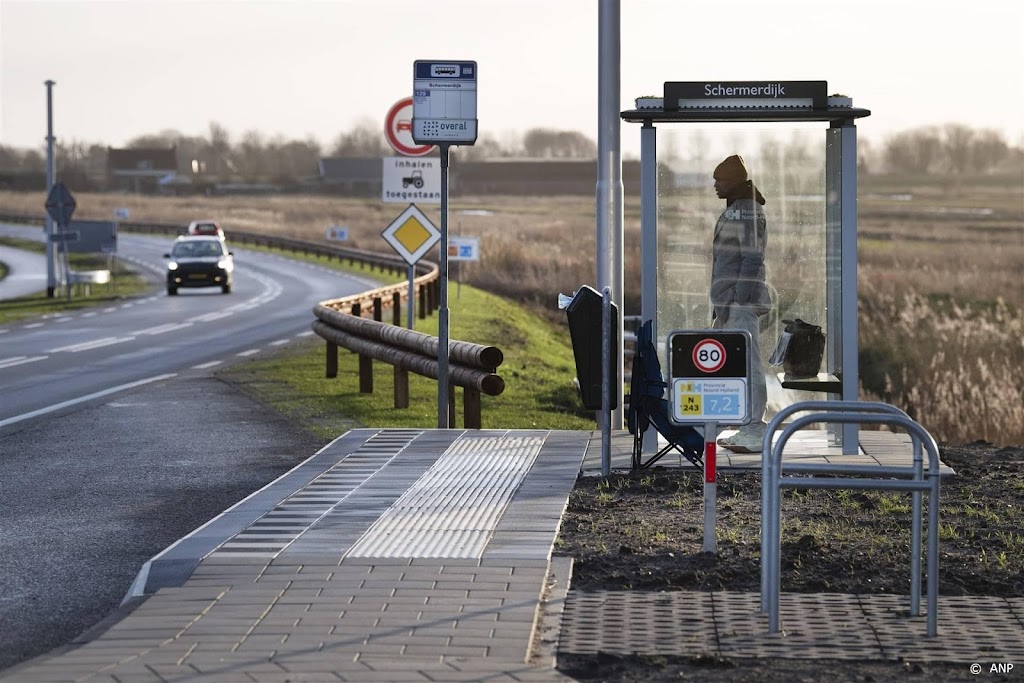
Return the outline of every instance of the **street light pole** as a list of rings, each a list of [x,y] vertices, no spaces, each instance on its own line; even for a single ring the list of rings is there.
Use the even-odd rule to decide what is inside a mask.
[[[53,130],[52,107],[52,87],[56,83],[48,79],[45,83],[47,90],[47,138],[46,185],[46,195],[48,198],[55,182],[54,141]],[[54,243],[52,238],[55,232],[54,222],[47,212],[45,220],[47,275],[47,298],[54,298],[55,292],[54,249]]]

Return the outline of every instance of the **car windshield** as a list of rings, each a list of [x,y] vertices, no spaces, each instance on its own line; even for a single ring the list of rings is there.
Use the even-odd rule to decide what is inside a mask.
[[[220,244],[213,241],[204,240],[193,242],[180,242],[174,245],[172,252],[172,256],[179,258],[186,257],[203,257],[222,256],[223,252]]]

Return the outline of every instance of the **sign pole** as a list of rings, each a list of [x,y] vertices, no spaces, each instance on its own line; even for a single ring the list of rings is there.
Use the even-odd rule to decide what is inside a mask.
[[[716,421],[705,422],[704,483],[703,491],[704,497],[704,527],[703,550],[707,552],[717,552],[716,517],[717,483],[717,437],[718,429]]]
[[[449,143],[441,143],[439,147],[441,162],[441,236],[439,248],[440,254],[440,290],[438,327],[439,331],[438,358],[438,428],[449,428],[449,379],[448,375],[449,361],[449,316],[447,291],[448,287],[448,234],[447,229],[448,207],[448,171]]]
[[[411,262],[408,266],[408,276],[409,282],[408,293],[407,316],[407,327],[410,331],[414,329],[414,317],[416,305],[415,290],[415,267]]]
[[[55,167],[52,104],[52,88],[55,82],[48,79],[45,83],[47,91],[47,138],[46,184],[48,197],[53,188],[55,180]],[[55,295],[55,278],[54,265],[55,255],[52,237],[56,232],[54,219],[48,215],[45,222],[47,274],[47,298],[53,299]]]

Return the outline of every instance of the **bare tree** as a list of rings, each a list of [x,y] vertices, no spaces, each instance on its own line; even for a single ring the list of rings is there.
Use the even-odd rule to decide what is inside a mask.
[[[383,128],[371,119],[363,119],[356,124],[354,128],[337,136],[331,148],[331,156],[340,157],[381,157],[389,155],[389,147],[386,142]]]

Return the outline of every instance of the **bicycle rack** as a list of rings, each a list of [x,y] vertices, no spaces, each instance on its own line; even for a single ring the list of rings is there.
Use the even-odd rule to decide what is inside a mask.
[[[810,401],[787,406],[773,418],[766,429],[762,450],[761,611],[769,616],[769,633],[779,632],[779,598],[781,578],[781,488],[866,489],[908,491],[912,492],[910,604],[911,616],[919,616],[921,592],[921,494],[928,491],[927,636],[937,636],[938,550],[940,467],[937,446],[927,431],[898,408],[884,403],[865,402]],[[913,446],[913,464],[908,467],[886,467],[870,465],[810,464],[781,463],[785,445],[793,434],[809,424],[832,423],[882,424],[901,427],[910,434]],[[827,411],[799,417],[785,427],[773,447],[771,440],[785,418],[795,413],[813,410]],[[923,472],[922,442],[929,452],[929,469],[926,481]],[[782,475],[850,475],[869,478],[825,478],[790,476]],[[881,479],[877,477],[896,477],[910,480]]]

